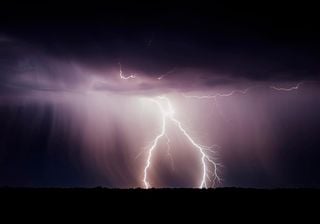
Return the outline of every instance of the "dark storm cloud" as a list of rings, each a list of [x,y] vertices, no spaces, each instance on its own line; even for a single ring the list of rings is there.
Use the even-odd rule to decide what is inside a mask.
[[[167,72],[175,67],[181,70],[185,68],[201,69],[206,72],[207,80],[203,85],[214,86],[232,80],[246,79],[256,81],[268,81],[272,80],[295,81],[306,79],[318,79],[320,70],[318,62],[319,56],[319,28],[316,23],[316,16],[312,11],[303,17],[297,18],[295,14],[289,11],[285,12],[280,8],[272,13],[265,11],[255,11],[247,10],[241,13],[236,10],[237,6],[229,8],[223,7],[197,8],[182,6],[169,8],[163,7],[154,7],[149,10],[138,4],[134,8],[132,4],[121,6],[82,8],[77,12],[72,14],[69,7],[65,6],[58,16],[54,11],[46,13],[41,12],[29,13],[19,10],[18,16],[7,22],[3,21],[1,32],[21,42],[29,48],[27,52],[18,45],[2,51],[1,76],[11,76],[17,68],[22,69],[32,69],[32,61],[47,67],[50,61],[42,60],[43,57],[50,57],[56,60],[67,62],[73,61],[83,66],[100,69],[110,66],[116,67],[118,62],[122,62],[125,69],[138,71],[152,78]],[[77,82],[68,72],[54,71],[45,72],[59,73],[64,79]],[[1,43],[1,48],[9,46],[6,36]],[[182,79],[187,79],[195,74],[180,75]],[[179,79],[177,72],[168,76],[174,76]],[[20,61],[27,54],[26,61]],[[5,12],[4,16],[11,17]],[[51,76],[59,76],[58,73]],[[215,76],[226,76],[221,78]]]
[[[154,46],[152,50],[145,50],[144,44],[137,41],[124,44],[135,48],[134,53],[121,45],[112,46],[108,41],[102,42],[92,39],[99,51],[95,54],[91,49],[91,44],[84,42],[77,46],[82,50],[79,54],[69,47],[62,41],[55,43],[54,47],[38,45],[15,38],[10,38],[0,43],[1,52],[0,57],[1,84],[2,88],[12,88],[16,90],[30,89],[49,91],[74,90],[90,83],[94,74],[104,78],[117,77],[119,72],[118,62],[122,62],[123,72],[127,74],[136,74],[141,81],[138,85],[124,85],[112,84],[102,80],[93,86],[98,90],[103,90],[119,92],[142,91],[148,92],[159,89],[188,90],[206,88],[213,88],[226,85],[233,86],[240,82],[279,82],[309,80],[319,80],[319,67],[316,58],[307,53],[290,49],[270,49],[265,45],[259,47],[261,51],[267,51],[265,53],[254,51],[248,53],[245,45],[234,49],[229,46],[219,50],[211,49],[206,49],[194,40],[189,40],[191,47],[187,44],[178,50],[170,48],[170,41],[154,40]],[[63,48],[66,55],[60,55],[55,52],[56,46]],[[157,54],[159,49],[167,53]]]

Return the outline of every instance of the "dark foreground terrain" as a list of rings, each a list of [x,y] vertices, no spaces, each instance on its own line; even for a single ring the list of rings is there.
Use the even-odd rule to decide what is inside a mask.
[[[0,199],[9,198],[32,198],[32,200],[42,200],[46,199],[55,200],[63,199],[72,200],[83,200],[87,199],[92,200],[94,199],[101,200],[116,201],[121,199],[132,199],[140,201],[145,200],[157,200],[161,201],[169,199],[171,203],[177,200],[181,201],[198,200],[209,200],[222,201],[230,199],[235,202],[238,200],[242,201],[247,200],[257,201],[262,200],[272,200],[276,199],[280,202],[303,200],[320,200],[320,189],[295,188],[281,189],[265,189],[243,188],[227,188],[205,189],[174,188],[154,189],[142,189],[138,188],[134,189],[117,189],[97,187],[98,188],[18,188],[4,187],[0,189]]]
[[[187,195],[191,196],[192,195],[205,196],[216,195],[214,196],[223,195],[230,195],[236,196],[248,194],[255,195],[264,195],[268,196],[275,195],[293,195],[297,196],[302,195],[306,196],[309,195],[316,195],[320,194],[320,189],[314,188],[285,188],[273,189],[251,188],[238,188],[234,187],[224,188],[196,189],[198,188],[153,188],[149,189],[137,188],[126,189],[110,188],[99,187],[93,188],[71,188],[73,187],[62,188],[56,187],[58,188],[39,188],[25,187],[27,188],[19,187],[0,187],[0,194],[17,194],[21,195],[36,194],[43,195],[50,194],[73,195],[91,195],[93,196],[97,194],[101,196],[106,195],[124,195],[131,196],[135,195],[139,196],[164,195],[178,196]]]
[[[113,215],[118,220],[146,219],[150,221],[150,217],[154,219],[162,219],[164,224],[169,217],[173,216],[181,218],[187,218],[191,216],[194,218],[206,220],[211,217],[215,219],[217,217],[224,220],[245,219],[252,217],[255,221],[262,219],[270,218],[272,213],[286,218],[298,215],[304,219],[317,216],[317,211],[320,199],[320,189],[255,189],[233,188],[203,189],[121,189],[93,188],[11,188],[5,187],[0,189],[1,208],[5,208],[0,214],[16,214],[17,210],[25,212],[30,217],[37,217],[38,214],[48,214],[50,219],[56,217],[61,211],[69,216],[78,218],[86,215],[90,219],[98,217],[108,218]],[[303,215],[302,211],[306,211],[307,215]],[[91,213],[95,213],[92,217]]]

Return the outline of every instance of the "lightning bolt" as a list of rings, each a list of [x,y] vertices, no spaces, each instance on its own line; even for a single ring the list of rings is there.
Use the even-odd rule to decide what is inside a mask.
[[[167,114],[168,112],[164,110],[159,101],[158,101],[151,99],[154,103],[156,103],[160,110],[162,115],[162,124],[161,133],[158,135],[157,135],[148,151],[148,153],[146,165],[144,169],[144,176],[143,180],[145,187],[145,188],[149,188],[150,186],[148,179],[148,170],[151,164],[151,160],[153,151],[154,151],[158,144],[158,141],[165,135],[166,131],[166,126]]]
[[[188,141],[198,152],[200,156],[202,165],[202,171],[201,180],[198,188],[208,188],[208,180],[214,183],[221,180],[218,174],[218,168],[219,164],[212,159],[206,151],[212,151],[210,147],[203,146],[195,142],[195,141],[184,128],[180,121],[175,118],[174,115],[175,112],[169,99],[163,96],[160,96],[155,99],[149,99],[157,105],[161,113],[162,117],[162,126],[161,131],[155,138],[151,146],[148,150],[148,154],[144,171],[144,175],[143,180],[145,188],[150,188],[150,184],[148,180],[148,171],[151,165],[152,155],[154,151],[157,147],[160,139],[165,136],[168,138],[166,131],[166,125],[168,120],[174,123],[182,134],[185,136]],[[167,108],[165,108],[162,102],[165,102]],[[213,166],[213,171],[210,171],[210,166]],[[210,172],[213,177],[212,181],[209,174]]]
[[[121,79],[125,80],[132,79],[136,78],[136,75],[132,74],[128,76],[125,76],[122,71],[122,67],[120,62],[118,63],[119,65],[119,75]]]
[[[240,94],[244,95],[248,93],[248,91],[254,88],[259,87],[257,86],[251,86],[253,87],[249,87],[243,90],[232,90],[231,92],[227,93],[219,93],[212,95],[190,95],[182,94],[183,96],[187,98],[204,99],[212,99],[216,100],[219,97],[228,97],[232,96],[236,94]],[[277,91],[289,91],[298,90],[300,87],[304,82],[299,82],[294,86],[287,88],[272,86],[268,87],[270,88]]]
[[[220,115],[224,120],[225,118],[225,117],[222,111],[222,110],[219,105],[218,102],[217,98],[220,97],[228,97],[232,96],[236,94],[240,94],[245,95],[250,90],[257,87],[258,86],[252,86],[242,90],[232,90],[231,92],[225,93],[219,93],[212,95],[203,95],[197,96],[199,95],[187,95],[183,93],[182,96],[186,98],[192,98],[202,100],[210,99],[214,100],[214,104],[216,105],[216,109],[217,108]]]
[[[188,98],[205,99],[216,99],[218,97],[228,97],[238,93],[239,94],[247,94],[247,92],[251,89],[255,87],[249,87],[243,90],[232,90],[231,92],[227,93],[219,93],[212,95],[200,95],[202,96],[194,95],[189,95],[183,94],[184,97]]]
[[[272,86],[270,86],[270,88],[278,91],[289,91],[298,90],[299,88],[303,83],[304,82],[301,82],[297,83],[297,85],[292,87],[287,88]]]

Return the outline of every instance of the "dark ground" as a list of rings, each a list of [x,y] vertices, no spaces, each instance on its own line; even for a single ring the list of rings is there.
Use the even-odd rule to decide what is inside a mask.
[[[304,198],[315,199],[320,197],[320,189],[304,188],[273,189],[236,188],[227,188],[205,189],[177,188],[171,188],[143,189],[139,188],[133,189],[115,189],[98,187],[96,188],[20,188],[2,187],[0,190],[1,197],[6,196],[42,196],[49,197],[53,196],[62,197],[83,197],[96,198],[94,197],[102,198],[107,197],[109,198],[114,197],[119,198],[123,197],[142,198],[157,198],[161,200],[168,197],[175,199],[185,197],[192,199],[192,198],[205,199],[210,199],[210,197],[219,198],[227,198],[231,197],[238,198],[248,198],[253,197],[254,200],[259,199],[269,199],[275,197],[279,198],[294,197],[295,199]]]
[[[256,189],[234,188],[222,188],[205,190],[193,189],[128,189],[84,188],[8,188],[4,187],[0,189],[1,206],[0,214],[8,215],[11,220],[16,218],[24,220],[28,219],[44,221],[51,220],[61,221],[81,219],[81,221],[95,222],[122,221],[126,222],[143,221],[161,223],[173,222],[175,220],[191,222],[200,223],[210,221],[214,222],[227,221],[237,221],[244,220],[257,222],[264,221],[271,222],[301,218],[304,222],[311,220],[316,221],[318,213],[317,209],[320,196],[320,189]]]

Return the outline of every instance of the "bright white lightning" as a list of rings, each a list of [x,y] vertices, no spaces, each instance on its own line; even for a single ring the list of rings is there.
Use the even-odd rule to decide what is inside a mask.
[[[130,76],[125,76],[122,71],[122,67],[120,61],[119,63],[119,74],[120,78],[125,80],[132,79],[136,78],[137,77],[133,74],[129,75]]]
[[[225,93],[219,93],[212,95],[191,95],[181,94],[186,98],[192,98],[200,100],[214,100],[215,105],[218,110],[219,114],[225,119],[224,114],[219,106],[217,98],[220,97],[229,97],[234,95],[235,94],[240,94],[245,95],[251,89],[256,87],[257,86],[252,86],[242,90],[232,90],[231,92]]]
[[[243,90],[232,90],[231,92],[227,93],[219,93],[212,95],[189,95],[183,94],[183,96],[187,98],[204,99],[212,99],[216,100],[218,96],[219,97],[229,97],[235,94],[241,94],[245,95],[251,89],[256,87],[258,86],[251,86],[253,87],[249,87]],[[298,90],[300,87],[304,82],[299,82],[294,86],[287,88],[272,86],[270,86],[271,89],[279,91],[289,91]]]
[[[148,170],[151,165],[152,154],[158,145],[159,140],[164,136],[168,137],[166,134],[166,124],[167,120],[173,122],[187,139],[195,149],[199,152],[201,159],[202,167],[202,171],[201,180],[198,188],[208,188],[207,180],[211,178],[209,174],[210,172],[209,165],[213,166],[213,173],[212,171],[213,179],[213,183],[220,181],[220,177],[218,175],[218,166],[219,164],[214,161],[206,152],[206,151],[210,150],[210,147],[202,146],[196,143],[183,127],[180,121],[177,120],[174,116],[175,112],[168,98],[162,96],[155,99],[151,99],[158,107],[161,113],[162,117],[162,126],[161,131],[159,135],[157,135],[148,151],[147,161],[144,170],[144,176],[143,180],[145,188],[149,188],[150,184],[148,180]],[[167,107],[166,109],[161,102],[165,102]]]
[[[274,86],[270,86],[270,88],[278,91],[289,91],[298,90],[299,88],[303,83],[304,82],[301,82],[297,83],[297,85],[289,88],[278,87]]]
[[[148,151],[148,155],[146,165],[144,169],[144,175],[143,181],[146,189],[150,187],[150,185],[147,179],[148,174],[147,172],[151,164],[151,160],[153,151],[154,151],[158,144],[158,141],[165,135],[166,129],[167,111],[166,112],[158,101],[152,99],[152,101],[156,103],[158,106],[161,112],[162,116],[162,124],[161,133],[158,135],[157,135]]]
[[[183,94],[184,97],[188,98],[205,99],[216,99],[218,97],[228,97],[233,95],[237,93],[242,94],[246,94],[249,90],[253,88],[254,87],[251,87],[247,88],[243,90],[232,90],[231,92],[227,93],[219,93],[212,95],[203,95],[199,96],[195,95],[187,95]]]

